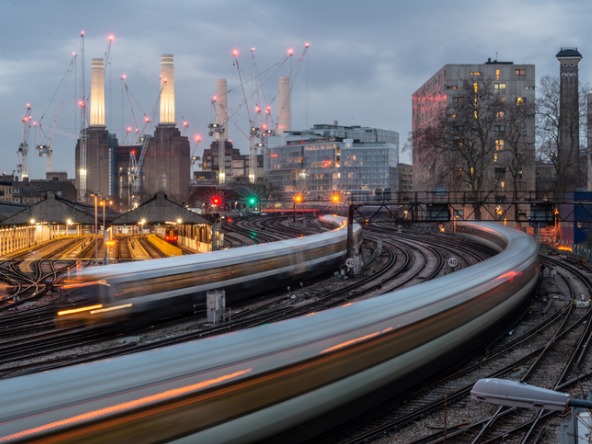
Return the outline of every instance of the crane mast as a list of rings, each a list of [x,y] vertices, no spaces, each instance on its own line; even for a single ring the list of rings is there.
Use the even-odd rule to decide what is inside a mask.
[[[46,172],[49,173],[53,171],[52,166],[52,155],[53,151],[52,146],[52,140],[50,137],[45,145],[39,145],[35,148],[37,148],[39,157],[46,155]]]
[[[31,124],[31,106],[28,102],[26,106],[26,111],[25,115],[22,120],[23,124],[23,136],[22,141],[17,151],[19,162],[17,166],[17,172],[20,176],[21,180],[25,180],[28,176],[28,163],[27,159],[29,144],[29,135]]]
[[[86,109],[85,86],[84,52],[84,31],[81,31],[80,35],[81,39],[81,58],[82,98],[79,104],[81,115],[80,147],[79,154],[80,152],[79,173],[80,181],[79,188],[79,201],[86,202],[87,186],[87,168],[86,123]]]

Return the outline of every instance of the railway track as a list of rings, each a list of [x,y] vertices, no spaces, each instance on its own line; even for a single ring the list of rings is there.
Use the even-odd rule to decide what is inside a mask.
[[[276,296],[270,295],[245,307],[238,307],[233,311],[231,319],[219,325],[208,325],[205,319],[205,313],[193,313],[188,321],[177,320],[161,321],[164,326],[150,327],[150,340],[140,341],[135,338],[148,336],[145,327],[138,329],[123,327],[117,331],[108,331],[105,337],[94,334],[76,334],[70,342],[58,332],[54,333],[57,343],[52,344],[51,333],[20,338],[19,342],[25,345],[31,343],[20,359],[10,343],[3,347],[0,340],[0,374],[10,376],[32,372],[110,356],[119,353],[128,353],[214,335],[303,315],[351,302],[358,298],[365,298],[401,287],[419,283],[436,276],[442,271],[444,254],[436,255],[436,251],[417,239],[406,242],[383,240],[384,248],[380,257],[373,257],[377,241],[370,236],[364,249],[367,268],[365,276],[354,279],[344,279],[340,277],[333,277],[313,283],[302,283],[300,288],[287,289]],[[120,339],[126,335],[132,338],[122,344]],[[189,325],[186,332],[181,332],[184,324]],[[174,335],[166,334],[172,329],[177,330]],[[51,350],[60,355],[56,358],[51,354]],[[36,356],[34,351],[43,350]],[[114,335],[119,338],[113,342]]]
[[[351,443],[358,442],[392,443],[489,442],[559,442],[560,425],[564,418],[560,413],[542,411],[534,414],[529,410],[496,407],[469,400],[470,389],[478,379],[490,377],[517,380],[560,391],[569,391],[579,398],[592,388],[591,362],[587,348],[591,338],[589,329],[591,313],[590,308],[574,308],[574,300],[584,294],[591,295],[590,275],[568,264],[544,257],[547,268],[541,289],[522,318],[508,328],[505,335],[497,339],[480,355],[424,387],[418,388],[396,403],[381,406],[354,426],[352,431],[338,437],[331,437],[327,442]]]

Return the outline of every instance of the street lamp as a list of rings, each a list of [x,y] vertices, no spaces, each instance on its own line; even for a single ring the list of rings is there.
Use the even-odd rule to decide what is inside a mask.
[[[471,391],[471,398],[475,400],[497,405],[535,409],[541,409],[557,411],[564,411],[569,407],[576,407],[590,409],[592,408],[592,401],[577,399],[573,399],[570,394],[555,391],[519,382],[493,378],[479,379],[474,385]]]
[[[68,218],[66,222],[67,226],[67,230],[66,235],[70,236],[69,235],[70,226],[72,223],[72,219]]]
[[[303,201],[303,195],[301,194],[297,194],[293,196],[293,220],[295,223],[296,219],[296,204],[301,204]]]
[[[94,199],[94,222],[95,244],[95,261],[99,260],[98,259],[98,232],[97,228],[98,222],[98,204],[97,199],[100,195],[93,193],[91,193],[91,195]]]
[[[31,218],[29,222],[30,222],[32,228],[29,229],[29,237],[28,235],[29,241],[29,248],[33,243],[34,245],[34,229],[36,221],[34,218]]]
[[[101,200],[102,211],[103,231],[103,263],[106,263],[107,256],[106,245],[106,219],[105,215],[107,203],[111,204],[112,202],[111,201],[107,202],[107,200]]]

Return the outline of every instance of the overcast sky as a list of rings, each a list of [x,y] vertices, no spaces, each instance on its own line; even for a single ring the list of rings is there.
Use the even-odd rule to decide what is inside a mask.
[[[273,119],[276,123],[278,78],[293,71],[292,129],[306,129],[317,123],[369,126],[398,131],[402,148],[411,129],[411,94],[445,64],[464,63],[484,63],[488,58],[536,65],[537,84],[542,76],[559,76],[559,65],[554,55],[563,47],[577,47],[583,57],[580,67],[580,81],[591,81],[592,53],[588,51],[592,2],[588,0],[500,0],[493,2],[466,0],[419,0],[411,1],[365,0],[173,0],[112,0],[90,1],[0,0],[0,171],[11,173],[18,163],[17,151],[23,137],[22,119],[27,102],[31,104],[33,120],[42,124],[46,138],[53,134],[53,171],[65,171],[74,178],[74,149],[81,118],[75,104],[82,95],[81,30],[85,30],[86,95],[90,92],[90,59],[106,55],[109,34],[114,35],[106,71],[106,119],[109,132],[116,133],[120,144],[134,141],[126,137],[125,128],[133,125],[132,108],[138,120],[153,115],[159,92],[160,55],[175,55],[176,119],[181,130],[192,139],[192,149],[197,156],[209,145],[208,124],[215,121],[211,102],[217,79],[227,79],[229,91],[230,137],[243,154],[248,152],[246,95],[250,106],[271,104]],[[42,132],[34,127],[30,131],[28,163],[29,177],[37,179],[45,176],[46,159],[38,157],[34,145],[44,143]],[[126,74],[131,107],[124,91],[121,75]],[[238,48],[240,75],[231,55]],[[193,137],[201,133],[204,142],[195,147]],[[400,160],[410,162],[410,153],[403,153]],[[305,42],[311,45],[302,58]],[[287,57],[288,48],[294,49],[293,57]],[[79,54],[71,66],[73,51]]]

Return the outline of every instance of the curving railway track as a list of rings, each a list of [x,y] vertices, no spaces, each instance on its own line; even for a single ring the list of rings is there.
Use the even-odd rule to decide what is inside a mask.
[[[567,263],[545,256],[546,270],[542,285],[524,316],[508,327],[505,336],[493,338],[489,346],[478,356],[434,380],[430,384],[402,399],[397,404],[380,406],[364,419],[352,426],[352,430],[339,436],[327,437],[327,442],[420,443],[460,442],[475,443],[514,442],[556,443],[560,441],[561,424],[565,419],[561,413],[542,411],[537,412],[521,409],[491,406],[470,400],[470,391],[476,380],[483,378],[498,378],[515,380],[556,390],[570,392],[577,397],[583,397],[592,387],[592,360],[589,356],[589,345],[592,338],[590,328],[592,312],[589,307],[576,308],[574,301],[592,297],[591,274]]]
[[[238,329],[256,326],[327,309],[358,299],[366,298],[433,278],[442,273],[446,258],[459,243],[448,243],[446,252],[442,246],[436,247],[421,239],[405,240],[394,230],[383,232],[380,237],[367,236],[363,250],[366,267],[364,275],[354,279],[345,279],[339,275],[311,282],[302,282],[300,287],[263,296],[245,306],[233,307],[231,319],[223,324],[213,326],[206,323],[205,312],[187,314],[187,319],[161,320],[157,325],[137,327],[119,326],[115,329],[88,332],[83,330],[77,331],[75,335],[53,331],[53,312],[37,319],[37,324],[47,326],[47,331],[30,334],[25,330],[16,340],[3,343],[0,336],[0,375],[7,377],[58,367],[114,355],[118,353],[128,353],[233,331]],[[266,227],[266,232],[283,232],[283,225],[277,225],[273,228]],[[376,244],[382,242],[382,254],[376,256]],[[16,344],[21,344],[23,352],[19,357]],[[314,220],[308,227],[314,229]],[[67,306],[67,301],[62,301],[63,306]],[[393,236],[390,241],[387,233]],[[55,336],[55,345],[51,340]]]

